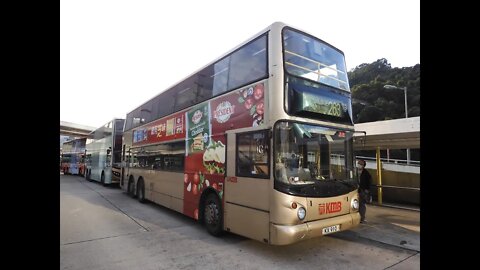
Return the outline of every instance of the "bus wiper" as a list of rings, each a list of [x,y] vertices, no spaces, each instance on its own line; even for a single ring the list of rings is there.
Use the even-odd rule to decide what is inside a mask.
[[[353,188],[355,188],[357,187],[353,184],[341,179],[333,178],[329,180],[336,181],[337,181],[346,185]]]

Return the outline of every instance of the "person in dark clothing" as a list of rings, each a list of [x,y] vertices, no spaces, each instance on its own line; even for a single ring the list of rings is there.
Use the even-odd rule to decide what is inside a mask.
[[[359,196],[359,211],[361,218],[361,223],[365,223],[366,221],[366,203],[369,202],[370,198],[371,174],[365,169],[366,163],[366,161],[361,159],[362,160],[358,160],[357,166],[359,174],[359,190],[358,188]]]

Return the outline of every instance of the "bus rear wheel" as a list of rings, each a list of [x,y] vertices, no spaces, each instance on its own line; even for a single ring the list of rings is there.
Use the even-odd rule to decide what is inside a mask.
[[[205,202],[204,213],[204,217],[203,219],[205,223],[206,228],[209,233],[214,236],[220,236],[223,232],[223,213],[221,207],[220,201],[217,195],[212,193],[207,196]]]
[[[128,183],[127,190],[127,194],[132,197],[135,197],[134,191],[133,189],[134,183],[133,179],[130,179]]]
[[[106,186],[105,181],[105,176],[103,171],[102,170],[101,179],[101,184],[104,186]]]
[[[138,181],[137,188],[137,197],[139,202],[141,203],[145,203],[145,192],[143,179],[142,179]]]

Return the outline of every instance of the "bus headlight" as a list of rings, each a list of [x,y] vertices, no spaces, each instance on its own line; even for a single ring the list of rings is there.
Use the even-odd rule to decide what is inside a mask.
[[[351,200],[351,208],[355,210],[358,210],[359,208],[359,203],[358,199],[355,198]]]
[[[303,220],[304,219],[306,215],[306,211],[304,207],[299,207],[299,209],[297,211],[297,217],[301,220]]]

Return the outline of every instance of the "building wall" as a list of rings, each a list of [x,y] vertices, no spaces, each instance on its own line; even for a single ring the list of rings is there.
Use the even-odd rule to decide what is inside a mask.
[[[382,199],[383,203],[394,203],[411,205],[420,206],[420,190],[403,189],[383,187],[382,190]],[[391,171],[383,169],[382,172],[382,185],[403,187],[420,188],[420,174],[418,173],[405,172]],[[372,185],[378,185],[377,173],[377,169],[368,169],[368,170],[372,176]],[[378,187],[372,187],[371,190],[374,201],[378,201]]]

